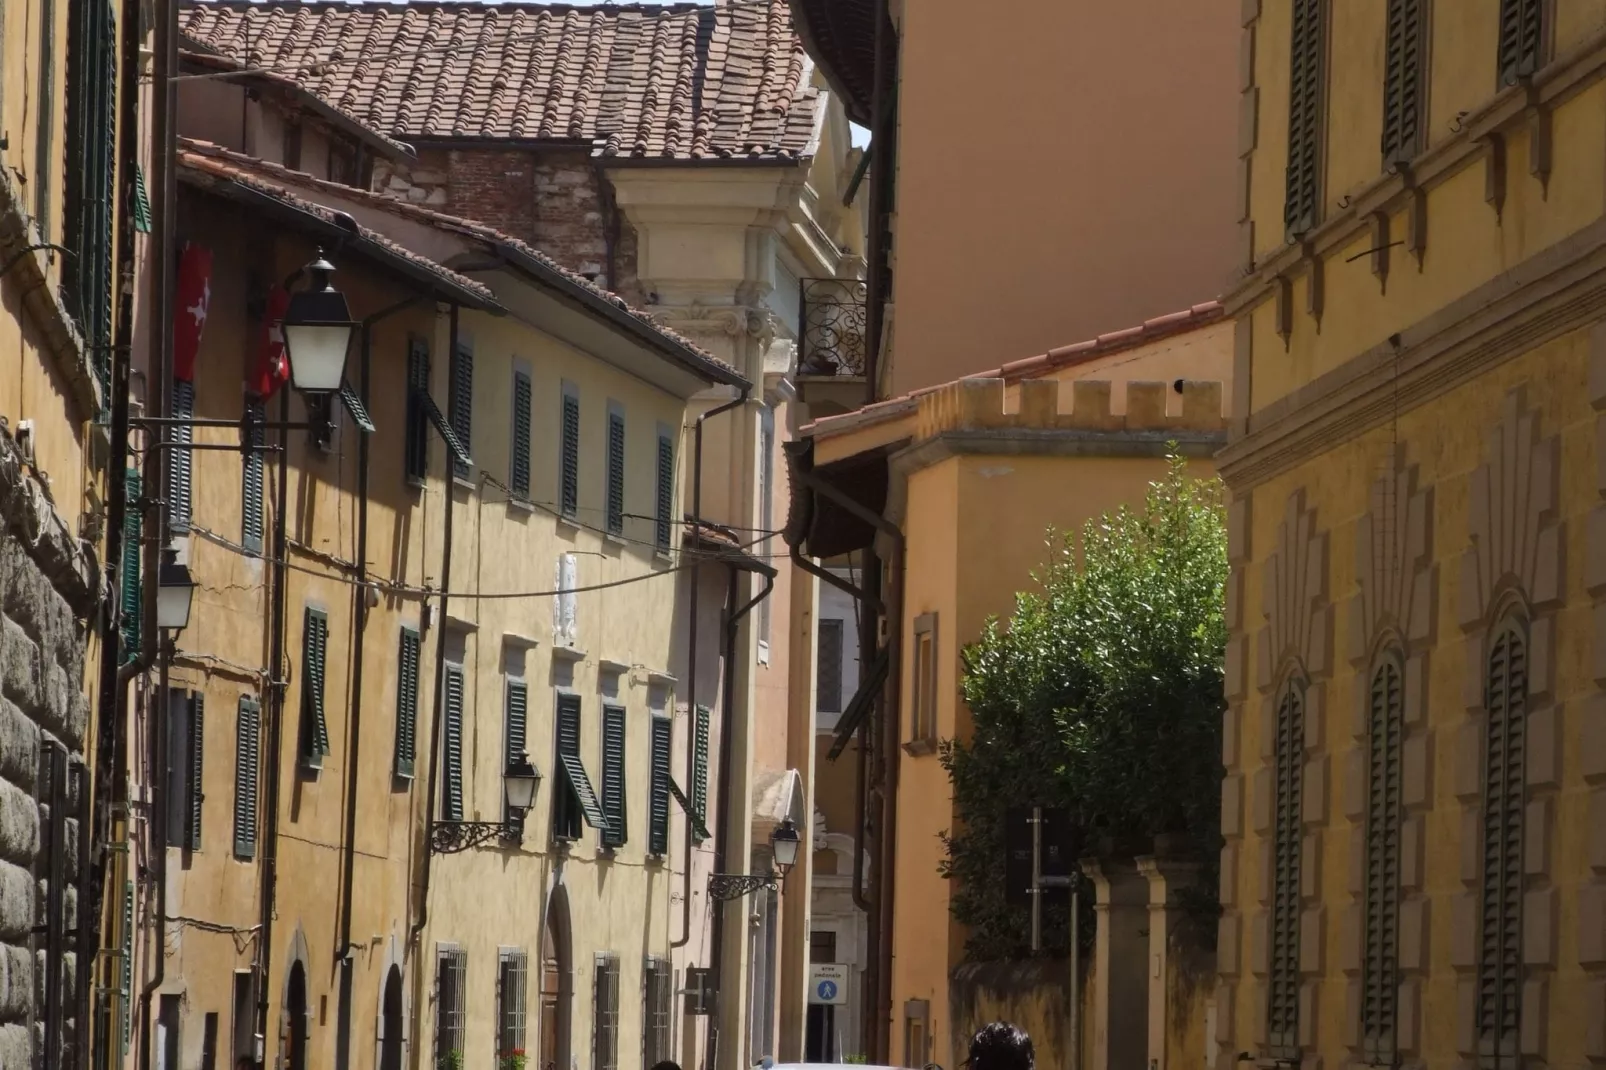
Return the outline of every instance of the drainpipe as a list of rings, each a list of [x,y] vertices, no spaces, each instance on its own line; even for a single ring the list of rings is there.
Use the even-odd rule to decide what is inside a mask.
[[[698,646],[700,587],[700,555],[694,553],[691,566],[687,670],[688,678],[688,707],[694,718],[697,704],[698,676],[697,654]],[[693,496],[691,513],[694,523],[701,523],[703,431],[705,420],[742,406],[749,400],[750,386],[743,386],[738,397],[698,415],[694,425]],[[687,946],[691,938],[692,858],[694,843],[691,815],[686,816],[684,841],[685,866],[683,876],[682,903],[682,934],[671,945],[671,951]],[[690,786],[695,780],[695,747],[688,744],[686,782]]]

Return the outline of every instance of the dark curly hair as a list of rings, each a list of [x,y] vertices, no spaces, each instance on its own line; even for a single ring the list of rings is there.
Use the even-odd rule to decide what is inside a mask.
[[[1035,1070],[1035,1053],[1032,1041],[1025,1031],[1010,1023],[999,1021],[985,1026],[973,1036],[965,1065],[972,1070]]]

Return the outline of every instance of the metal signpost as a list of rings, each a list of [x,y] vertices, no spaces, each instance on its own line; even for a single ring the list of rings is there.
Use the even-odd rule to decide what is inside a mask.
[[[1029,889],[1031,913],[1031,950],[1035,955],[1042,950],[1042,898],[1046,892],[1070,889],[1070,987],[1070,1070],[1080,1070],[1081,1062],[1080,1013],[1080,991],[1079,886],[1073,874],[1044,875],[1043,870],[1044,853],[1043,834],[1045,815],[1042,807],[1032,807],[1030,820],[1032,851],[1031,880]]]

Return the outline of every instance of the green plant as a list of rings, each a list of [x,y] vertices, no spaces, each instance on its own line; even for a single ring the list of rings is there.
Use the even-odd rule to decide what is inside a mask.
[[[524,1048],[514,1048],[501,1053],[499,1057],[499,1070],[525,1070],[527,1058]]]
[[[868,1065],[868,1058],[864,1055],[858,1053],[853,1055],[847,1055],[843,1057],[843,1063],[851,1065]]]
[[[437,1060],[438,1070],[463,1070],[464,1058],[461,1049],[452,1049],[439,1056]]]
[[[1036,578],[1037,589],[1019,594],[1008,622],[992,620],[963,656],[963,693],[975,726],[968,740],[944,742],[941,757],[953,783],[957,825],[947,837],[943,874],[953,881],[952,910],[969,931],[968,954],[975,959],[1017,957],[1028,950],[1028,911],[1008,904],[1003,869],[1007,813],[1012,807],[1063,807],[1073,815],[1085,843],[1128,854],[1148,853],[1156,836],[1168,836],[1170,850],[1192,856],[1204,866],[1198,893],[1187,896],[1188,911],[1207,921],[1216,914],[1214,875],[1219,846],[1220,735],[1225,629],[1226,536],[1219,481],[1189,478],[1184,461],[1173,453],[1167,478],[1152,485],[1142,510],[1123,509],[1085,525],[1079,540],[1050,531],[1048,561]],[[1045,946],[1061,954],[1068,948],[1068,910],[1063,902],[1045,911]],[[1083,938],[1092,937],[1091,895],[1084,894]]]

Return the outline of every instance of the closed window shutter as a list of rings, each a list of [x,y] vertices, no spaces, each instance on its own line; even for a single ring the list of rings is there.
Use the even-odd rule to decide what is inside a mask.
[[[412,337],[409,342],[408,361],[408,389],[406,405],[406,430],[404,448],[405,475],[415,481],[426,479],[428,470],[428,416],[423,397],[429,389],[430,374],[428,345],[422,338]]]
[[[602,713],[602,803],[608,826],[602,833],[602,845],[609,847],[619,847],[626,844],[628,836],[626,781],[626,711],[622,706],[604,705]]]
[[[125,660],[131,660],[140,651],[142,622],[141,544],[142,530],[140,503],[142,480],[137,470],[129,469],[125,476],[125,499],[126,505],[120,574],[121,584],[121,629]]]
[[[617,1070],[618,1058],[619,964],[617,958],[610,954],[598,954],[595,959],[594,1022],[593,1062],[594,1070]]]
[[[445,674],[445,726],[443,819],[451,821],[462,821],[464,814],[463,753],[463,730],[465,687],[464,669],[457,665],[448,665]]]
[[[1385,166],[1410,161],[1420,150],[1424,71],[1422,60],[1425,0],[1388,0],[1382,153]]]
[[[304,632],[302,698],[302,764],[310,770],[321,769],[323,757],[331,753],[324,704],[324,696],[327,641],[327,616],[321,611],[309,608],[305,611]]]
[[[410,778],[415,774],[416,736],[420,663],[420,634],[411,628],[403,628],[400,633],[397,681],[397,702],[394,757],[394,772],[397,777]]]
[[[192,427],[180,424],[170,428],[174,445],[167,450],[169,480],[168,495],[168,514],[170,530],[175,533],[186,533],[190,530],[192,502],[193,453],[189,447],[193,440]],[[189,420],[194,417],[194,384],[188,381],[178,380],[174,382],[173,413],[174,419]]]
[[[1373,674],[1369,705],[1368,790],[1364,919],[1363,1037],[1366,1056],[1376,1065],[1394,1065],[1398,968],[1398,927],[1401,807],[1401,757],[1403,726],[1402,674],[1398,661],[1391,657],[1381,663]]]
[[[1299,969],[1303,746],[1304,737],[1303,693],[1296,685],[1286,685],[1278,706],[1275,757],[1275,792],[1272,923],[1268,1009],[1268,1045],[1276,1057],[1293,1057],[1298,1050]]]
[[[1487,720],[1484,810],[1483,874],[1477,1016],[1479,1054],[1485,1061],[1517,1058],[1523,983],[1522,952],[1523,837],[1527,674],[1525,637],[1515,623],[1506,623],[1495,636],[1489,652],[1486,705]]]
[[[663,553],[671,548],[671,523],[674,495],[674,449],[672,439],[666,435],[660,435],[658,440],[654,539],[656,548]]]
[[[651,720],[651,782],[649,843],[648,850],[651,855],[662,856],[668,854],[671,742],[671,721],[665,717],[654,716]]]
[[[511,677],[506,684],[505,707],[505,731],[504,768],[510,768],[527,754],[527,727],[528,691],[526,681]],[[505,808],[506,804],[504,799],[504,815],[509,816]]]
[[[131,1014],[134,940],[135,887],[133,881],[126,881],[123,898],[123,928],[122,965],[120,981],[122,1043],[125,1050],[131,1039]]]
[[[622,414],[610,411],[607,465],[607,512],[606,521],[608,531],[617,534],[622,533],[624,524],[625,444],[625,422]]]
[[[1501,0],[1499,36],[1499,78],[1501,87],[1513,85],[1537,71],[1541,63],[1545,29],[1544,22],[1545,0]]]
[[[562,399],[560,468],[561,512],[567,516],[573,516],[578,512],[580,415],[579,398],[566,392]]]
[[[265,461],[262,451],[253,448],[246,451],[243,460],[242,487],[242,544],[247,551],[254,554],[262,554],[264,544],[264,529]],[[251,401],[248,406],[255,419],[250,433],[249,446],[260,447],[265,443],[261,422],[266,417],[262,401]]]
[[[1290,99],[1285,211],[1285,224],[1289,236],[1303,235],[1319,222],[1320,170],[1322,151],[1325,86],[1325,0],[1291,0],[1293,9],[1290,66]]]
[[[707,706],[700,705],[695,708],[695,718],[693,744],[694,748],[694,778],[692,788],[692,807],[699,824],[707,824],[708,772],[710,745],[711,711]]]
[[[202,845],[202,829],[204,798],[203,783],[204,761],[204,727],[205,695],[198,692],[191,695],[189,715],[189,755],[188,812],[185,845],[191,851],[200,850]]]
[[[257,796],[260,744],[260,701],[248,696],[241,696],[238,707],[237,724],[234,813],[234,855],[241,859],[254,858],[257,836]]]
[[[524,499],[530,496],[531,457],[532,385],[529,376],[522,372],[515,372],[513,402],[513,435],[510,477],[513,492]]]
[[[472,453],[472,407],[474,359],[472,349],[459,343],[454,356],[451,394],[452,426],[464,448]],[[469,479],[472,474],[469,466],[454,460],[453,473],[456,478]]]

